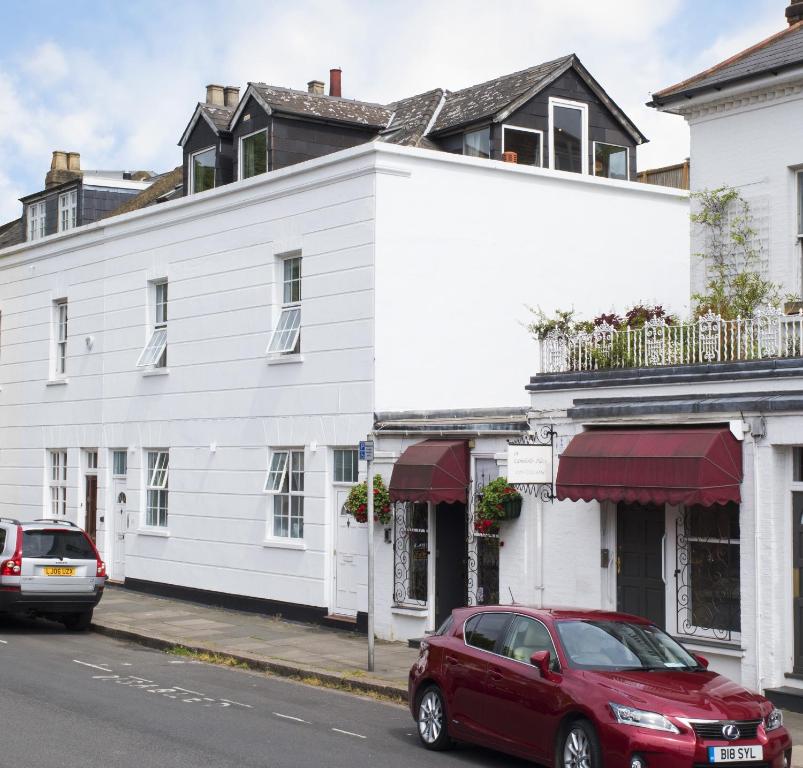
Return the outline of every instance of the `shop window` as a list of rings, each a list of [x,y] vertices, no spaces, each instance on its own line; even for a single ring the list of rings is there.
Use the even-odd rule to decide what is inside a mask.
[[[679,634],[705,636],[727,641],[740,632],[740,540],[739,505],[731,504],[708,507],[694,506],[687,509],[677,522],[677,628]]]
[[[394,515],[394,603],[401,605],[409,605],[426,606],[428,597],[429,533],[429,512],[427,503],[396,504]]]

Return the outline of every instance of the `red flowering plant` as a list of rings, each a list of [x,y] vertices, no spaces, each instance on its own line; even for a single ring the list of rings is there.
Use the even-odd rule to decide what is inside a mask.
[[[391,506],[390,497],[381,475],[375,474],[373,483],[374,505],[374,521],[387,526],[391,521]],[[367,522],[367,480],[353,486],[345,503],[346,511],[354,517],[357,522]]]
[[[498,531],[498,525],[499,521],[508,517],[506,508],[513,502],[520,502],[522,498],[520,493],[508,483],[506,477],[498,477],[482,488],[478,495],[475,510],[475,519],[474,526],[476,531],[480,533],[494,533]]]

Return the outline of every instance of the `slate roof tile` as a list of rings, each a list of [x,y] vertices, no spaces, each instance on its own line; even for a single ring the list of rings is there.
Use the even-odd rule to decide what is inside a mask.
[[[720,88],[736,81],[747,79],[770,73],[793,66],[803,64],[803,22],[798,22],[726,60],[677,84],[664,89],[653,94],[653,103],[656,105],[709,88]]]
[[[7,248],[24,242],[24,231],[22,218],[0,225],[0,249]]]

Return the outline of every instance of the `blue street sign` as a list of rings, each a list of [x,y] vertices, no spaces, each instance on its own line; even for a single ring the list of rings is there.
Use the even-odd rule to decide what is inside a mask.
[[[359,460],[364,461],[373,461],[374,457],[374,441],[359,441]]]

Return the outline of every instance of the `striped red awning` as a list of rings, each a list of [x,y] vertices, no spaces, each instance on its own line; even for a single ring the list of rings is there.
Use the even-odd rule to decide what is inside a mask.
[[[699,505],[708,506],[740,501],[740,486],[742,479],[742,445],[727,428],[678,428],[674,429],[631,429],[591,430],[575,436],[560,457],[556,481],[556,496],[561,500],[605,501],[639,503]]]

